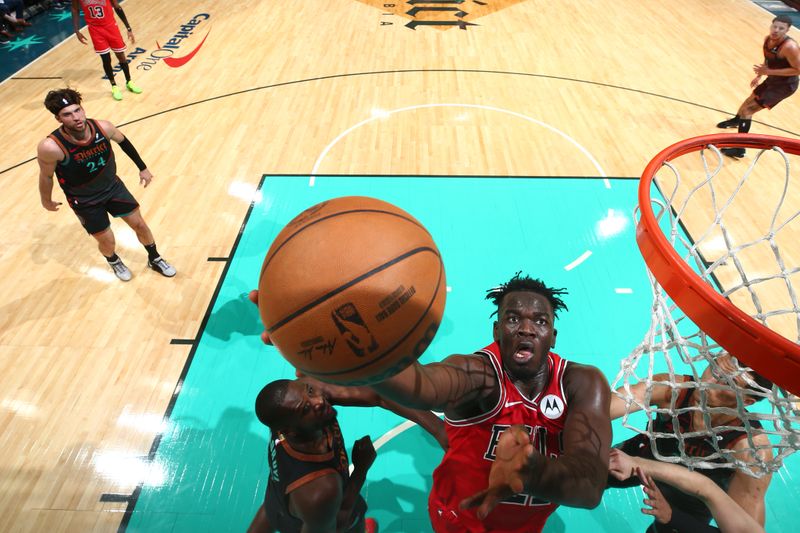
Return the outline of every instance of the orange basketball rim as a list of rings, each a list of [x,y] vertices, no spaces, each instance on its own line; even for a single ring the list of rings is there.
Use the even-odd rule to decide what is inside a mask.
[[[734,305],[707,283],[684,261],[664,235],[652,207],[651,186],[655,175],[665,163],[686,154],[699,151],[713,145],[718,148],[735,147],[758,149],[769,149],[779,147],[788,154],[800,155],[800,141],[773,136],[750,134],[715,134],[690,138],[671,145],[653,158],[642,174],[638,194],[640,217],[636,232],[637,243],[649,269],[668,295],[693,322],[729,353],[770,380],[796,395],[800,395],[800,345],[765,326]]]

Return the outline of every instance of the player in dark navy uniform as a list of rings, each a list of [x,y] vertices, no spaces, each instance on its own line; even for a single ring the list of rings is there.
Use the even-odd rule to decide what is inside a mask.
[[[655,520],[647,532],[691,532],[716,531],[709,523],[712,514],[704,502],[669,485],[657,483],[662,499],[654,498]],[[717,451],[709,439],[716,438],[719,448],[737,451],[737,458],[751,464],[756,461],[747,433],[740,419],[732,414],[723,414],[715,410],[709,414],[712,428],[731,428],[683,439],[684,453],[692,457],[705,458],[712,463],[720,463],[722,459],[711,457]],[[703,474],[728,493],[730,497],[756,521],[763,526],[765,519],[765,495],[772,475],[755,478],[738,469],[697,467],[695,471]],[[675,406],[680,434],[707,431],[705,413],[696,407],[702,405],[697,387],[681,388]],[[648,384],[643,381],[630,387],[634,401],[627,408],[626,401],[617,396],[612,397],[610,414],[613,419],[623,416],[627,410],[631,412],[639,410],[644,403]],[[615,446],[628,455],[648,459],[655,459],[648,434],[640,434]],[[653,378],[650,405],[669,410],[673,388],[657,382],[669,382],[669,374],[657,374]],[[721,388],[707,388],[705,392],[706,406],[714,408],[727,407],[734,413],[737,408],[736,392]],[[762,426],[756,419],[750,422],[752,443],[759,448],[758,454],[763,461],[771,460],[772,456],[767,435],[758,431]],[[750,372],[736,376],[736,383],[741,389],[768,390],[773,385],[757,374]],[[675,434],[673,416],[659,413],[652,422],[648,433]],[[656,438],[658,453],[665,457],[682,457],[677,438]],[[739,366],[730,355],[722,355],[714,361],[726,375],[736,375]],[[709,365],[700,377],[701,382],[725,384],[724,379],[716,377]],[[622,487],[637,485],[640,481],[634,478],[620,483],[609,477],[609,486]],[[743,403],[750,406],[761,397],[745,394]],[[692,381],[693,376],[680,376],[684,382]]]
[[[541,531],[549,515],[560,505],[588,508],[598,506],[606,482],[611,434],[609,415],[610,388],[603,374],[595,367],[569,362],[550,351],[556,340],[555,320],[557,311],[567,309],[560,297],[566,291],[548,287],[539,280],[518,275],[486,295],[497,305],[497,319],[493,327],[494,343],[471,355],[451,355],[441,362],[424,365],[415,363],[395,376],[373,386],[380,394],[411,408],[444,411],[450,449],[436,470],[429,500],[429,514],[435,532],[471,533],[496,532],[533,533]],[[505,433],[519,438],[524,457],[506,469],[506,456],[498,452],[498,443]]]
[[[753,114],[763,109],[771,109],[780,102],[793,94],[798,89],[798,75],[800,75],[800,48],[797,43],[787,35],[792,23],[791,19],[784,14],[773,19],[770,28],[770,33],[765,39],[763,45],[764,63],[752,67],[757,76],[750,83],[753,92],[741,105],[735,117],[716,124],[718,128],[738,128],[739,133],[749,133]],[[724,148],[721,152],[731,157],[739,158],[745,156],[745,148]],[[762,76],[768,77],[761,83]]]
[[[108,214],[121,218],[132,228],[147,251],[150,268],[168,277],[175,276],[176,270],[160,256],[151,231],[141,215],[138,203],[117,175],[115,158],[110,141],[114,140],[138,167],[140,182],[145,187],[150,184],[153,177],[131,142],[109,121],[87,119],[81,104],[81,95],[73,89],[61,89],[49,92],[45,99],[45,106],[62,125],[37,145],[37,158],[39,165],[39,189],[42,206],[47,210],[56,211],[61,203],[52,200],[53,176],[55,172],[68,203],[88,233],[97,240],[99,249],[119,279],[126,281],[131,280],[132,274],[115,252],[115,238],[110,226]]]
[[[349,462],[333,405],[381,406],[418,423],[431,434],[446,448],[447,442],[442,422],[434,413],[408,409],[386,400],[367,387],[345,387],[323,383],[311,378],[305,377],[296,380],[277,380],[263,387],[256,400],[256,412],[258,419],[272,430],[269,447],[270,473],[264,504],[258,510],[249,529],[249,533],[279,532],[283,533],[318,532],[373,532],[376,526],[373,520],[365,518],[366,503],[360,494],[366,475],[377,455],[368,435],[355,442],[353,449],[353,472],[348,472]]]

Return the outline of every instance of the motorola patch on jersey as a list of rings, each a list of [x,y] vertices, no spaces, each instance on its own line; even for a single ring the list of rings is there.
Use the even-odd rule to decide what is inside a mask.
[[[544,397],[539,403],[539,410],[544,416],[550,419],[557,419],[564,413],[564,404],[562,399],[555,395],[551,394]]]

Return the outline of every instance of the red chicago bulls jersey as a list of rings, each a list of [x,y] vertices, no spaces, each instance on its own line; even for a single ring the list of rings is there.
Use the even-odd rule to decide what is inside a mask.
[[[497,344],[493,343],[476,353],[475,357],[488,357],[498,377],[500,396],[496,406],[485,414],[464,420],[452,420],[445,417],[446,427],[450,447],[433,475],[433,486],[429,500],[431,519],[438,531],[467,531],[471,533],[490,531],[540,532],[550,514],[556,509],[557,505],[525,494],[518,494],[499,504],[482,522],[477,519],[474,510],[460,510],[458,506],[461,500],[486,488],[499,437],[510,425],[523,424],[531,435],[532,442],[539,452],[552,458],[562,454],[561,432],[566,418],[567,406],[562,381],[568,362],[553,352],[548,353],[549,380],[544,390],[534,398],[528,399],[516,387],[504,372]]]
[[[81,5],[87,25],[94,26],[116,25],[112,6],[110,0],[80,0]]]

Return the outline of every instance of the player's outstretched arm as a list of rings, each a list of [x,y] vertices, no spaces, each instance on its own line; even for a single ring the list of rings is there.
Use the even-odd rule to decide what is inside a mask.
[[[737,469],[730,480],[727,490],[727,495],[731,498],[751,517],[760,524],[764,526],[766,512],[765,497],[773,474],[768,473],[758,478],[749,475]],[[773,459],[773,454],[769,438],[765,433],[757,433],[752,436],[752,444],[758,449],[754,453],[748,438],[743,438],[737,441],[733,446],[736,458],[741,460],[748,464],[755,464],[759,462],[767,463]]]
[[[499,393],[499,386],[496,374],[490,362],[485,357],[472,355],[451,355],[441,362],[424,365],[416,362],[394,376],[371,386],[375,390],[382,396],[409,408],[445,412],[448,416],[463,418],[484,412],[496,403]]]
[[[609,472],[619,479],[626,479],[632,475],[637,475],[643,483],[651,499],[653,491],[657,489],[650,478],[671,485],[689,495],[698,498],[707,505],[719,526],[718,530],[727,533],[738,533],[763,532],[764,528],[727,494],[710,479],[681,465],[651,460],[639,457],[632,457],[617,449],[611,449]],[[690,526],[692,530],[701,531],[714,531],[718,529],[705,524],[695,523]],[[692,518],[687,516],[682,520],[689,520]],[[652,511],[643,508],[643,512]]]
[[[434,437],[443,449],[448,449],[448,441],[443,421],[431,411],[414,409],[406,407],[383,397],[370,387],[362,386],[345,386],[326,383],[305,375],[302,379],[311,381],[316,387],[320,388],[332,403],[338,405],[368,407],[380,407],[390,411],[419,425]]]
[[[467,406],[480,411],[484,406],[496,401],[499,390],[496,374],[488,360],[480,356],[465,356],[455,355],[447,358],[444,362],[425,365],[414,363],[393,377],[370,387],[382,398],[402,407],[416,410],[444,412],[459,416],[458,409]],[[259,295],[257,290],[253,290],[248,293],[248,299],[258,306]],[[267,331],[262,331],[260,336],[263,343],[271,344]],[[412,418],[395,410],[395,412],[407,418]],[[363,388],[354,386],[355,391]],[[386,408],[392,410],[388,403]],[[441,445],[442,440],[437,438]]]

